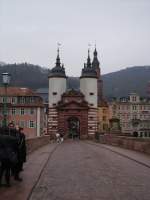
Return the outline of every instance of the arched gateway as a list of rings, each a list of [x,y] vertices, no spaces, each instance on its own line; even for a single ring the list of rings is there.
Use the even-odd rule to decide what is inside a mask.
[[[71,138],[80,138],[80,122],[78,118],[76,117],[70,117],[68,120],[68,137]]]
[[[63,94],[62,97],[61,101],[59,102],[57,107],[58,111],[58,130],[62,131],[65,136],[68,137],[77,137],[82,139],[83,138],[87,138],[88,134],[88,103],[84,100],[84,96],[81,92],[73,90],[70,90]]]

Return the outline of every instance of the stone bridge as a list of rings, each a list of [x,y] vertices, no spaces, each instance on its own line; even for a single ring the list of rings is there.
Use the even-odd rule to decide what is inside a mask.
[[[12,185],[10,188],[0,188],[0,199],[3,200],[81,200],[150,200],[150,192],[149,188],[150,184],[150,157],[149,155],[125,149],[115,146],[97,143],[91,141],[67,140],[60,144],[50,142],[48,137],[43,138],[39,138],[28,141],[28,146],[30,154],[28,156],[27,162],[24,166],[24,170],[21,175],[23,178],[23,182],[19,183],[11,179]]]

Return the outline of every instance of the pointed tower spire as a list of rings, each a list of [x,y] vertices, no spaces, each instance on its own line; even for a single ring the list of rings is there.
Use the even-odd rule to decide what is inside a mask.
[[[93,54],[94,58],[93,56],[92,67],[95,68],[99,68],[100,63],[99,62],[97,56],[98,54],[96,48],[96,43],[95,45],[95,49]]]
[[[61,66],[60,58],[59,53],[59,47],[58,45],[57,52],[56,65],[57,66]]]
[[[53,67],[50,71],[49,77],[66,77],[64,64],[61,65],[59,53],[59,48],[60,44],[58,42],[57,46],[58,45],[57,51],[57,55],[56,60],[55,67]]]
[[[87,63],[87,67],[91,67],[91,63],[90,54],[90,49],[88,49],[88,54]]]

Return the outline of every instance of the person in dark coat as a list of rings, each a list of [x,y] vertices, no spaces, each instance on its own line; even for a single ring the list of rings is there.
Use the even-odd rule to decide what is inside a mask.
[[[17,126],[15,127],[13,123],[10,123],[9,126],[9,135],[10,135],[16,139],[17,141],[17,148],[18,146],[17,151],[17,163],[14,163],[14,165],[12,165],[11,170],[11,174],[15,177],[13,178],[17,181],[22,181],[22,178],[19,177],[20,170],[19,161],[20,158],[19,153],[20,155],[19,146],[20,140],[19,127]]]
[[[10,174],[11,168],[13,164],[17,163],[17,155],[18,143],[16,138],[9,135],[8,132],[8,128],[4,127],[6,128],[1,129],[0,132],[0,187],[2,183],[2,179],[5,174],[5,176],[6,186],[10,187]]]
[[[14,179],[17,181],[22,181],[22,178],[20,177],[20,173],[23,169],[23,163],[26,162],[26,147],[25,134],[23,132],[23,128],[20,128],[17,124],[16,129],[16,136],[18,140],[18,161],[17,163],[12,170],[13,171]]]
[[[23,169],[23,163],[26,162],[26,144],[25,135],[23,131],[23,128],[20,127],[19,130],[19,168],[21,172]]]

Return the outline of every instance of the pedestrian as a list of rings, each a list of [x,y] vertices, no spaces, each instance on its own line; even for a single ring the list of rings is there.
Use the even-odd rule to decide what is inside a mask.
[[[17,162],[13,164],[12,163],[11,169],[11,173],[13,177],[14,175],[14,179],[17,181],[22,181],[22,178],[19,177],[20,171],[19,155],[19,144],[20,140],[19,127],[20,126],[16,125],[16,128],[12,122],[10,123],[9,124],[9,135],[15,138],[17,142],[17,153],[16,151],[17,157]]]
[[[23,131],[23,128],[20,127],[19,130],[19,137],[20,135],[19,139],[20,137],[19,142],[19,167],[20,171],[23,171],[23,163],[26,162],[26,144],[25,135]]]
[[[64,141],[63,134],[61,131],[60,135],[60,139],[61,143]]]
[[[10,187],[10,174],[11,168],[13,164],[17,163],[17,146],[17,140],[13,137],[8,134],[9,132],[8,128],[4,127],[4,128],[0,130],[0,186],[2,186],[2,180],[3,176],[5,176],[6,186],[9,187]]]
[[[58,133],[56,133],[56,142],[59,143],[60,143],[60,134]]]
[[[15,128],[16,129],[11,129],[10,132],[15,132],[12,134],[16,137],[17,141],[18,147],[17,155],[18,161],[12,168],[12,175],[13,175],[15,180],[18,181],[22,181],[22,178],[20,176],[20,172],[21,172],[23,168],[23,164],[26,160],[26,152],[25,137],[24,133],[22,132],[22,128],[20,128],[17,124]]]

